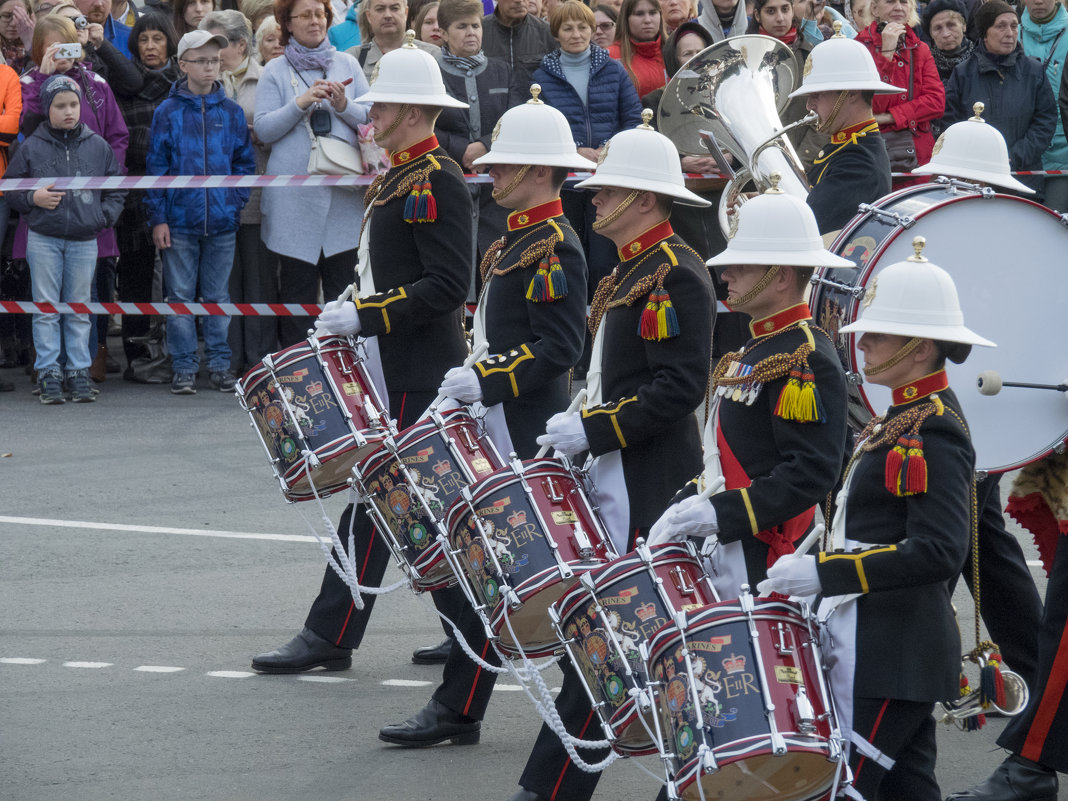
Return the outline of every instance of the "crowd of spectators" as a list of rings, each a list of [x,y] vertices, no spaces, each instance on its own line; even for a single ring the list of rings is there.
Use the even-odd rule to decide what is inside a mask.
[[[1068,169],[1068,147],[1058,107],[1068,107],[1068,84],[1062,81],[1068,46],[1068,13],[1058,0],[1023,0],[1017,9],[1000,0],[933,0],[922,7],[910,0],[630,0],[418,0],[3,0],[0,11],[0,167],[48,120],[41,89],[54,74],[70,77],[81,96],[80,124],[106,141],[128,175],[151,174],[160,106],[188,91],[189,74],[177,54],[182,36],[196,30],[219,36],[218,76],[209,95],[235,103],[243,115],[258,174],[303,174],[313,139],[308,120],[313,111],[332,136],[359,149],[370,172],[384,170],[389,158],[374,143],[366,105],[353,102],[366,91],[380,57],[403,44],[407,28],[416,31],[417,45],[437,58],[448,92],[470,108],[445,110],[435,130],[443,147],[469,173],[479,172],[473,161],[488,150],[497,120],[509,108],[530,98],[531,83],[540,84],[542,99],[567,117],[580,153],[595,161],[612,135],[640,123],[642,107],[657,108],[666,83],[694,54],[724,39],[746,33],[773,36],[792,51],[799,76],[811,49],[838,28],[869,48],[883,80],[906,89],[902,94],[876,96],[874,112],[898,173],[928,162],[943,127],[970,116],[976,100],[986,104],[985,119],[1006,137],[1013,170]],[[234,301],[308,303],[335,297],[350,283],[358,256],[362,196],[345,187],[253,190],[247,201],[235,202],[224,228],[235,235],[232,256],[216,267],[215,295]],[[117,224],[99,230],[91,299],[141,301],[175,296],[163,265],[169,257],[156,234],[150,193],[130,191]],[[100,383],[110,371],[144,383],[169,383],[173,372],[162,324],[150,317],[128,315],[117,321],[100,315],[89,327],[90,376]],[[307,318],[250,318],[228,320],[228,374],[239,375],[270,353],[305,337]],[[16,218],[8,198],[0,195],[0,298],[37,298],[26,248],[28,213]],[[614,247],[592,230],[593,208],[586,192],[565,190],[565,210],[587,253],[591,288],[615,265]],[[472,268],[503,229],[505,218],[485,183],[471,183],[476,235],[470,246]],[[33,363],[30,319],[22,315],[0,315],[0,368]],[[1027,179],[1055,208],[1068,207],[1068,178]],[[790,135],[803,164],[809,165],[827,140],[810,127]],[[722,243],[705,220],[680,221],[705,257]],[[681,161],[688,172],[713,172],[713,160],[686,155]],[[804,116],[803,102],[788,104],[781,114],[784,125]],[[169,134],[200,148],[194,126]],[[121,333],[123,353],[107,353],[109,333]],[[57,57],[65,44],[80,44],[80,58]],[[158,194],[169,209],[176,194]]]

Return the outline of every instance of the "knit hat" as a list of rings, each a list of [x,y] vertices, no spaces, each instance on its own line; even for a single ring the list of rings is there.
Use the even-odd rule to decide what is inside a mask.
[[[927,6],[924,12],[922,20],[922,28],[929,38],[930,34],[930,28],[933,18],[939,13],[946,11],[953,11],[958,13],[964,20],[967,26],[968,15],[964,5],[960,0],[933,0]]]
[[[980,6],[975,15],[976,26],[979,40],[984,40],[988,31],[994,24],[997,17],[1007,13],[1016,14],[1014,8],[1002,0],[990,0]]]
[[[40,91],[40,97],[41,107],[47,112],[50,108],[55,96],[62,92],[71,92],[77,95],[80,101],[82,98],[82,91],[78,83],[68,76],[61,74],[55,74],[45,81]]]

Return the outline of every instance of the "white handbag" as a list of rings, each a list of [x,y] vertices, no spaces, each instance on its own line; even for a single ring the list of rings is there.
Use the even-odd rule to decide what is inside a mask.
[[[326,136],[318,137],[314,135],[306,117],[305,124],[311,139],[311,147],[307,170],[308,175],[358,175],[364,172],[363,160],[359,151],[345,141]]]

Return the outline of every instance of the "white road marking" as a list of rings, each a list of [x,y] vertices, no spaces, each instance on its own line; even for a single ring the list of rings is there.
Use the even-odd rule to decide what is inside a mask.
[[[494,687],[495,691],[506,692],[513,692],[522,691],[523,689],[520,685],[502,684],[497,683]]]
[[[352,681],[352,679],[342,677],[315,675],[301,675],[296,678],[301,681],[317,683],[339,683]]]
[[[5,664],[28,665],[33,665],[45,663],[47,660],[43,659],[31,658],[8,657],[4,658],[0,658],[0,663]]]
[[[1043,564],[1041,560],[1027,560],[1026,563],[1029,567],[1042,567],[1042,563]]]
[[[204,674],[211,677],[228,678],[244,678],[256,675],[255,673],[243,671],[211,671]]]
[[[133,525],[116,523],[107,523],[7,516],[0,516],[0,522],[16,525],[56,527],[155,534],[171,534],[221,538],[316,543],[314,536],[264,533],[237,532],[222,530],[212,530]]]
[[[113,666],[114,663],[81,661],[68,661],[63,663],[63,667],[76,668],[82,668],[95,669],[109,667]]]
[[[389,679],[381,682],[381,686],[408,687],[422,687],[431,686],[432,682],[425,681],[398,679]]]
[[[186,670],[186,667],[150,665],[143,665],[132,669],[136,671],[154,673],[176,673]]]

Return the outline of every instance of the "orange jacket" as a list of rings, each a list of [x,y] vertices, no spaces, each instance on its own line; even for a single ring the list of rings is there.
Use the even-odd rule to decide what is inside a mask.
[[[8,146],[18,135],[22,105],[21,86],[18,76],[12,68],[6,65],[0,65],[0,175],[7,171],[8,159]]]

